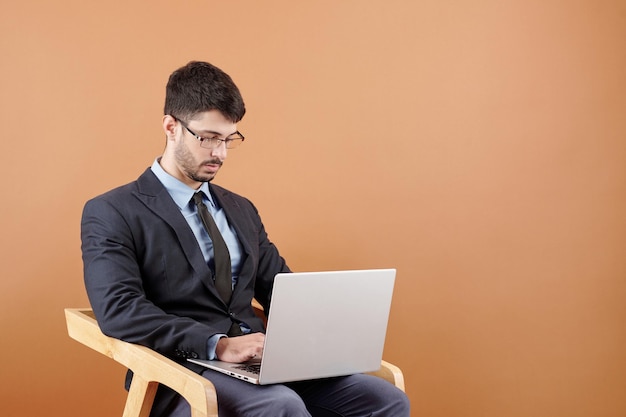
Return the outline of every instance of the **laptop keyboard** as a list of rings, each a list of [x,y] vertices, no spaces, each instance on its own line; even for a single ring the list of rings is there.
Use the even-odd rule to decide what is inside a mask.
[[[255,374],[259,374],[260,372],[260,367],[261,367],[260,363],[252,364],[244,364],[246,363],[235,366],[233,368],[249,372]]]

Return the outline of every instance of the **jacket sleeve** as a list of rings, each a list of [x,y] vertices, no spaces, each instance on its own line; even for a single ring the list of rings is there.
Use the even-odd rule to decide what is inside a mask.
[[[133,227],[133,220],[122,204],[115,204],[113,199],[99,197],[87,202],[84,208],[81,224],[81,235],[85,285],[90,302],[102,331],[109,336],[149,347],[167,356],[175,358],[196,357],[205,358],[207,339],[219,330],[190,316],[168,313],[154,303],[147,295],[146,282],[141,278],[145,268],[138,257],[145,257],[148,244],[136,235],[141,234],[141,230]],[[156,256],[153,262],[160,262]]]

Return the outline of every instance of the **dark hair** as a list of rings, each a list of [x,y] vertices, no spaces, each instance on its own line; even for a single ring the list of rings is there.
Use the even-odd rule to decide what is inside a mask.
[[[206,62],[193,61],[171,73],[167,84],[164,113],[183,120],[188,120],[198,113],[213,110],[218,110],[230,121],[234,123],[239,122],[245,114],[245,106],[239,90],[229,75],[218,68]]]

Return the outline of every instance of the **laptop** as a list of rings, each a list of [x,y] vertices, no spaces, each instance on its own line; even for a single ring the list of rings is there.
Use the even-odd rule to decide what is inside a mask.
[[[347,375],[378,370],[381,363],[396,272],[395,268],[366,270],[290,273],[276,274],[262,358],[239,364],[212,360],[187,359],[192,362],[254,384],[264,385]]]

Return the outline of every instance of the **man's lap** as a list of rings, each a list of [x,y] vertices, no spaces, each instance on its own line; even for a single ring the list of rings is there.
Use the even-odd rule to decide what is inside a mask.
[[[360,374],[342,377],[292,383],[261,386],[248,383],[211,370],[206,370],[202,374],[214,384],[216,390],[220,417],[244,416],[249,417],[259,416],[286,417],[339,417],[371,415],[376,416],[392,415],[400,417],[409,415],[408,400],[403,392],[380,378]],[[190,417],[190,411],[187,402],[179,398],[166,415],[170,417]]]

